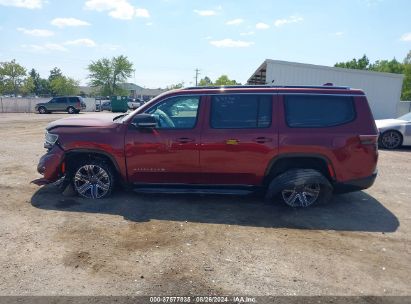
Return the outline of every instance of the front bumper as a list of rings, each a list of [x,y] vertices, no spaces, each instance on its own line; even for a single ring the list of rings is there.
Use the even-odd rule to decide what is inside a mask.
[[[369,188],[373,185],[377,176],[377,172],[376,172],[371,175],[367,177],[359,179],[347,181],[345,182],[338,182],[334,184],[334,192],[337,193],[344,193],[358,191]]]
[[[37,166],[37,171],[45,177],[43,178],[49,182],[49,183],[54,182],[59,179],[64,172],[62,172],[62,165],[64,158],[64,151],[59,147],[56,144],[50,151],[41,157]]]

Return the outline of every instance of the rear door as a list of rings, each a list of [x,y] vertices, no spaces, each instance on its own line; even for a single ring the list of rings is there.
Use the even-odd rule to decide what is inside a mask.
[[[257,185],[261,184],[268,164],[272,158],[276,156],[278,148],[278,129],[275,114],[277,110],[277,96],[272,94],[227,94],[209,95],[206,110],[206,118],[202,134],[202,141],[200,153],[200,163],[202,170],[202,183],[206,184],[249,185]]]

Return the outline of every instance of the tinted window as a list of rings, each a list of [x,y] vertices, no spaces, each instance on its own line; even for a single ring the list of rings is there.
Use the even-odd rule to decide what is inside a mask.
[[[354,120],[355,114],[353,99],[354,98],[346,96],[328,96],[324,95],[320,96],[316,95],[289,95],[285,97],[286,123],[291,127],[326,127],[340,125]]]
[[[234,128],[268,128],[271,124],[272,95],[243,95],[219,95],[211,97],[211,127],[221,129]]]
[[[61,103],[66,103],[66,98],[56,98],[56,101],[54,102]]]
[[[200,98],[199,96],[181,96],[170,98],[158,104],[146,111],[146,113],[152,114],[156,116],[158,121],[158,128],[166,128],[187,129],[194,128],[196,124]]]
[[[69,98],[69,103],[75,103],[79,101],[77,97],[69,97],[68,100]]]

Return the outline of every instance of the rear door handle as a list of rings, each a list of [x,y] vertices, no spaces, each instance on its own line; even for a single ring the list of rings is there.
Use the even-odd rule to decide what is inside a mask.
[[[272,140],[272,138],[262,137],[256,137],[258,138],[254,138],[253,141],[258,143],[262,143],[271,142]]]
[[[187,143],[194,142],[194,139],[183,137],[181,138],[177,138],[176,141],[180,143]]]

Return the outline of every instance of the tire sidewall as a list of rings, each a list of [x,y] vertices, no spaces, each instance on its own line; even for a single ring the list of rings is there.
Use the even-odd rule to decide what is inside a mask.
[[[311,169],[291,169],[276,177],[272,180],[267,190],[266,199],[273,201],[280,201],[289,207],[294,208],[306,208],[321,205],[327,203],[331,199],[333,191],[332,185],[330,183],[327,178],[318,171]],[[287,203],[284,199],[282,195],[282,190],[287,189],[293,188],[296,184],[296,180],[299,175],[303,175],[304,184],[319,184],[320,188],[320,192],[316,200],[311,204],[307,206],[292,206]],[[299,184],[302,181],[298,181]]]
[[[71,106],[67,108],[67,112],[70,114],[75,114],[76,112],[76,110],[72,107]]]
[[[387,131],[386,131],[382,134],[380,139],[379,140],[380,146],[385,149],[390,150],[397,149],[401,147],[402,146],[403,138],[402,134],[400,132],[393,130],[389,130]],[[385,136],[393,132],[397,133],[400,137],[400,141],[398,145],[393,147],[389,147],[385,146],[384,142],[383,141],[384,136]]]
[[[110,165],[103,161],[95,160],[90,160],[86,161],[82,161],[78,162],[70,172],[70,177],[72,186],[77,195],[82,198],[87,199],[93,199],[93,198],[89,198],[84,196],[79,193],[78,192],[75,186],[74,177],[79,169],[84,166],[87,165],[93,165],[101,167],[104,171],[106,171],[109,177],[110,182],[110,186],[109,189],[105,195],[99,198],[94,198],[96,199],[102,199],[106,198],[110,196],[114,188],[115,184],[115,180],[113,172]]]
[[[41,107],[40,106],[38,110],[39,114],[46,114],[47,112],[46,108],[42,106]]]

